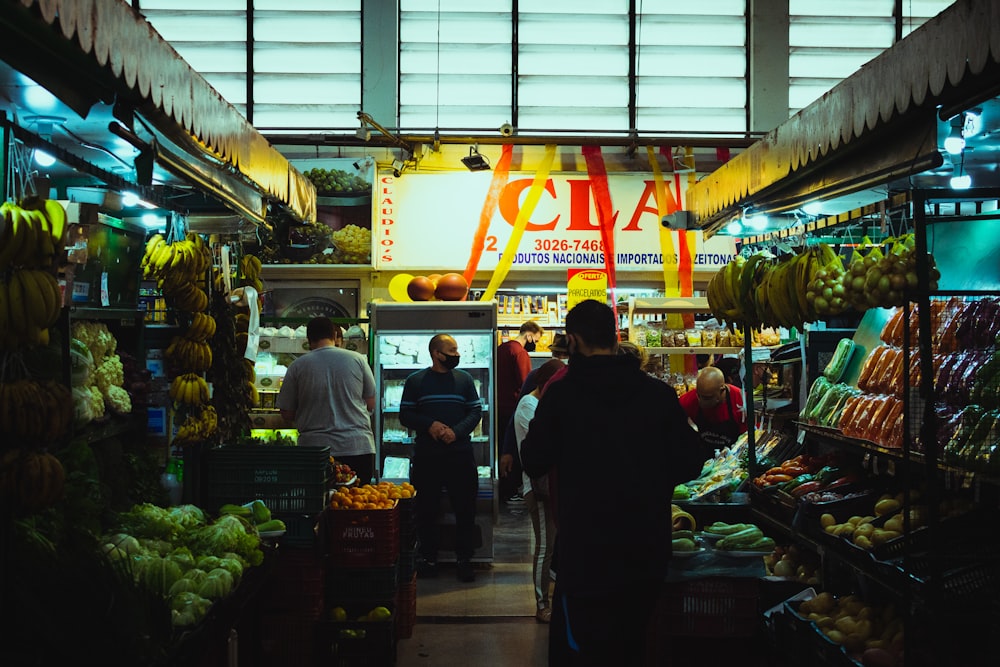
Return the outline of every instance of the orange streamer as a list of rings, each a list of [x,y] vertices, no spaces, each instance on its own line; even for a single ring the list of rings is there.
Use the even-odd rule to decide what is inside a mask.
[[[494,214],[497,208],[500,196],[508,181],[513,149],[513,145],[503,145],[502,154],[494,169],[491,184],[482,208],[478,227],[474,236],[469,258],[464,275],[467,284],[472,285],[485,245],[485,240]]]

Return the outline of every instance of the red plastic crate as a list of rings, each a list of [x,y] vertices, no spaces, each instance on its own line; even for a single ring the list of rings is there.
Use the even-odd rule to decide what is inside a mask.
[[[758,583],[756,579],[710,577],[668,584],[667,593],[660,609],[660,617],[665,619],[660,628],[669,636],[730,637],[741,636],[754,636],[760,630],[762,619],[758,607]]]
[[[320,518],[325,551],[330,565],[334,567],[361,567],[366,568],[391,566],[396,563],[400,552],[399,541],[399,515],[398,505],[389,510],[367,510],[325,509]]]
[[[411,638],[416,621],[416,575],[412,574],[407,582],[400,584],[398,594],[398,603],[396,609],[396,636],[400,639]]]
[[[318,618],[291,613],[282,613],[276,614],[262,613],[260,617],[259,643],[260,649],[259,666],[264,667],[287,667],[291,665],[313,665],[315,660],[316,640],[316,630],[319,623]]]
[[[295,612],[317,618],[322,611],[324,602],[324,563],[315,550],[308,548],[301,549],[281,547],[278,551],[275,564],[262,591],[262,610],[266,613],[274,612],[283,613]]]

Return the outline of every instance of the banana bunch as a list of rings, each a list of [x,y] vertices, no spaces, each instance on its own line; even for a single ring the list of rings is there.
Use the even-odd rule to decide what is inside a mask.
[[[29,345],[47,345],[49,340],[49,328],[58,320],[62,306],[62,291],[54,275],[46,270],[29,268],[11,270],[7,281],[0,277],[0,345],[7,347],[15,347],[23,342]]]
[[[211,347],[205,341],[197,341],[175,335],[164,354],[173,367],[184,373],[208,371],[212,364],[213,356]]]
[[[259,397],[259,393],[254,382],[251,380],[246,383],[247,387],[247,392],[250,398],[251,405],[255,406],[259,406],[260,402]]]
[[[140,264],[144,278],[162,280],[168,275],[175,279],[179,277],[191,282],[200,279],[211,266],[212,262],[211,252],[200,235],[189,231],[184,239],[170,243],[160,234],[156,234],[147,241],[143,258]]]
[[[241,285],[249,285],[254,287],[259,295],[263,290],[263,285],[260,276],[262,268],[262,264],[259,258],[251,254],[248,254],[241,257],[239,262],[238,269]]]
[[[164,294],[169,304],[176,309],[182,311],[192,313],[202,312],[207,308],[209,301],[207,293],[193,282],[184,282],[175,286],[168,284],[164,286]]]
[[[186,373],[174,377],[169,390],[169,396],[175,403],[189,405],[203,405],[209,402],[209,390],[208,385],[204,378],[195,373]]]
[[[205,441],[216,433],[218,426],[218,417],[215,408],[210,405],[205,405],[196,413],[192,410],[180,425],[174,438],[173,444],[184,445]]]
[[[806,322],[812,322],[821,319],[821,315],[816,308],[816,299],[809,300],[810,285],[815,285],[820,271],[840,260],[828,244],[817,244],[791,258],[770,267],[756,289],[756,301],[758,305],[761,322],[764,326],[801,327]]]
[[[718,272],[709,283],[707,295],[710,308],[717,320],[739,330],[745,323],[757,329],[760,325],[754,296],[754,287],[759,281],[767,267],[764,255],[753,255],[748,259],[738,255]]]
[[[69,432],[73,418],[73,400],[69,388],[64,384],[51,380],[40,382],[30,379],[0,382],[0,433],[34,442],[52,443],[57,441]]]
[[[198,342],[203,342],[212,337],[216,330],[216,320],[210,315],[203,312],[195,312],[192,317],[191,324],[185,332],[184,337],[190,340]]]
[[[55,200],[32,198],[24,201],[24,208],[10,202],[0,203],[0,217],[3,223],[0,235],[0,270],[13,266],[38,268],[51,266],[55,253],[63,248],[63,239],[66,228],[66,213],[61,204]]]
[[[4,452],[0,460],[0,506],[14,507],[16,513],[29,514],[53,505],[62,497],[66,476],[65,470],[58,458],[50,453],[18,448],[13,448]]]

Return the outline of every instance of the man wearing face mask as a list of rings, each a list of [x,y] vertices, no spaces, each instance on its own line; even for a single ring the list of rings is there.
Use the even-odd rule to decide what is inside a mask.
[[[517,337],[500,345],[496,354],[496,386],[497,434],[496,444],[498,448],[504,443],[507,430],[510,426],[521,395],[521,389],[532,369],[531,359],[529,353],[534,351],[536,343],[541,340],[544,330],[537,322],[530,320],[522,324]],[[521,476],[520,466],[515,463],[514,474],[501,478],[499,488],[500,498],[506,501],[517,493]],[[497,451],[494,455],[498,460],[502,452]]]
[[[475,504],[478,487],[477,469],[470,435],[482,418],[482,404],[471,375],[457,368],[460,360],[457,342],[449,334],[437,334],[428,343],[432,366],[414,373],[406,379],[400,404],[399,418],[402,425],[415,431],[415,449],[412,461],[412,481],[417,491],[416,502],[419,549],[418,576],[435,576],[438,551],[438,518],[442,487],[447,491],[456,522],[455,548],[458,580],[465,582],[475,581],[475,574],[470,561],[474,549],[475,527]]]

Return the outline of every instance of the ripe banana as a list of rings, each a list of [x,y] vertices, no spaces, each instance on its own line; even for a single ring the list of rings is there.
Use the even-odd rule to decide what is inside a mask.
[[[9,322],[11,330],[16,337],[21,338],[27,333],[27,314],[24,293],[21,285],[20,276],[18,270],[11,273],[7,286],[8,292]]]
[[[66,228],[67,218],[66,211],[58,200],[46,199],[43,203],[43,212],[49,223],[50,236],[55,247],[58,251],[62,247]]]

